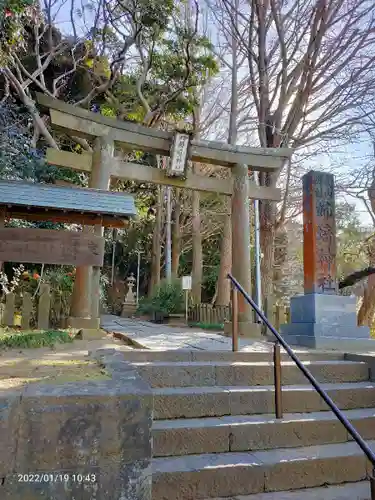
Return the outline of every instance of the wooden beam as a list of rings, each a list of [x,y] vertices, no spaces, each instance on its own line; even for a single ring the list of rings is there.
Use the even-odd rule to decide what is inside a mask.
[[[49,164],[72,169],[85,172],[91,172],[92,157],[91,153],[79,154],[69,152],[55,149],[51,148],[48,148],[46,154],[46,159]]]
[[[276,154],[274,149],[267,151],[267,148],[250,148],[238,146],[233,146],[223,143],[214,142],[192,141],[191,146],[191,156],[194,161],[204,163],[232,167],[236,164],[244,164],[255,170],[260,170],[264,172],[271,172],[280,169],[285,159],[290,157],[290,150],[287,150],[289,153],[286,157],[286,150],[282,149],[276,150],[279,154]]]
[[[118,178],[128,179],[138,182],[146,182],[177,187],[182,188],[231,196],[233,192],[233,183],[232,179],[223,179],[193,174],[189,172],[185,180],[167,176],[164,171],[159,169],[118,160],[114,164],[113,175]],[[249,197],[252,199],[266,199],[272,201],[281,201],[281,189],[259,186],[249,180]]]
[[[47,210],[33,208],[29,211],[20,207],[8,207],[6,211],[6,219],[16,219],[34,221],[47,221],[57,223],[66,223],[86,225],[101,225],[104,227],[108,227],[121,229],[127,227],[129,223],[128,219],[113,218],[109,216],[103,216],[86,214],[82,214],[72,211],[68,211],[64,212],[55,210]]]
[[[131,150],[138,149],[143,151],[147,151],[162,155],[169,155],[171,139],[165,138],[155,137],[151,135],[147,135],[131,130],[126,130],[116,127],[117,121],[111,120],[113,125],[109,126],[89,119],[75,116],[52,109],[50,111],[51,123],[56,129],[67,134],[74,135],[87,139],[98,137],[111,135],[114,141],[120,144],[124,149]],[[119,122],[123,124],[128,122]],[[145,129],[149,131],[154,129]],[[95,116],[98,115],[91,113]]]
[[[117,158],[113,158],[111,176],[122,179],[132,180],[138,182],[143,182],[167,185],[206,192],[210,192],[227,195],[232,195],[233,190],[232,179],[222,179],[211,177],[197,175],[189,173],[187,179],[183,180],[166,176],[164,171],[162,170],[129,162],[125,162]],[[72,166],[70,167],[81,171],[83,163],[76,162],[72,156],[83,156],[67,152],[62,152],[55,150],[47,149],[47,160],[50,164],[52,158],[54,160],[53,164],[65,167]],[[263,199],[273,201],[281,201],[281,189],[259,186],[249,180],[249,197],[252,199]],[[89,155],[85,155],[85,168],[89,163]]]
[[[75,183],[68,181],[60,179],[58,179],[54,181],[54,185],[56,186],[67,187],[78,188],[82,188],[84,187],[75,184]]]
[[[169,156],[172,143],[173,133],[147,127],[127,121],[122,121],[100,115],[49,97],[42,94],[37,94],[37,100],[42,107],[50,109],[51,121],[54,127],[68,133],[87,138],[106,135],[110,134],[115,142],[128,149],[139,149]],[[231,166],[241,163],[248,165],[251,169],[265,172],[278,170],[282,166],[285,159],[291,156],[293,150],[286,148],[254,148],[242,146],[232,146],[222,143],[207,141],[192,141],[190,152],[190,159],[199,162],[225,166]]]
[[[186,180],[173,177],[168,177],[164,170],[119,160],[113,163],[112,175],[117,178],[132,180],[138,182],[152,183],[190,189],[206,192],[211,192],[219,194],[231,195],[231,186],[226,179],[211,178],[188,173]]]
[[[25,263],[57,264],[62,265],[93,265],[102,266],[104,255],[104,239],[93,234],[68,231],[59,231],[42,229],[26,228],[5,228],[0,230],[0,261],[5,261]]]
[[[104,116],[98,113],[94,113],[84,109],[54,98],[49,97],[41,93],[37,93],[37,102],[44,108],[54,110],[80,118],[86,119],[90,121],[107,127],[120,129],[148,136],[156,137],[170,141],[172,138],[172,133],[161,130],[143,126],[129,121],[124,121]]]

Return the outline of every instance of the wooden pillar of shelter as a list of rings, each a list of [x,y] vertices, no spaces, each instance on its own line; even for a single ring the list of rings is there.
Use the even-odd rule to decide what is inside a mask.
[[[81,266],[76,268],[76,274],[74,288],[72,296],[71,311],[69,321],[70,326],[78,328],[99,328],[100,324],[100,267]],[[89,188],[108,190],[110,182],[110,171],[114,148],[113,141],[107,137],[97,137],[95,141],[94,150],[92,157],[92,168],[89,183]],[[103,227],[99,225],[94,228],[95,235],[103,236]],[[92,232],[91,228],[87,226],[83,228],[85,232]],[[100,213],[100,206],[98,210]]]
[[[92,328],[99,327],[92,324],[90,314],[90,295],[89,297],[91,276],[90,277],[91,266],[80,266],[76,268],[74,286],[71,299],[70,316],[68,320],[68,325],[74,328]]]
[[[237,164],[232,169],[233,188],[232,203],[232,274],[239,282],[243,287],[247,293],[251,295],[251,263],[250,240],[250,217],[248,167],[243,164]],[[238,294],[238,310],[239,334],[248,337],[259,337],[261,333],[260,325],[253,322],[253,315],[251,307],[244,298],[242,294]]]

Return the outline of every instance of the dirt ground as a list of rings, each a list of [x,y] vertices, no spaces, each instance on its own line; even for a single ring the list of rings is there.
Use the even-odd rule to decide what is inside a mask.
[[[117,346],[123,349],[130,349],[119,340],[104,334],[102,340],[76,340],[72,343],[66,344],[57,344],[53,349],[46,347],[42,348],[14,349],[0,350],[0,389],[18,389],[28,384],[37,382],[50,383],[63,383],[72,381],[108,379],[106,372],[96,363],[88,359],[88,352],[101,348],[113,348]]]

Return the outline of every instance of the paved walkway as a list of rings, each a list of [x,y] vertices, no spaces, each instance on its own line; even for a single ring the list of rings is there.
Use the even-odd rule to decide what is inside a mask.
[[[124,318],[112,315],[103,315],[101,319],[101,327],[108,332],[111,332],[119,334],[133,342],[139,347],[156,350],[195,349],[199,350],[230,351],[232,347],[231,339],[218,333],[205,331],[195,328],[188,328],[174,327],[162,324],[160,325],[149,322],[134,319]],[[270,350],[272,344],[266,341],[253,341],[249,339],[239,339],[239,350],[266,351]]]

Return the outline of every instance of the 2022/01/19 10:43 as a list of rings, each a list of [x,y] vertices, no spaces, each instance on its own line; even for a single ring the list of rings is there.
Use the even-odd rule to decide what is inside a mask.
[[[28,473],[26,474],[17,474],[18,482],[34,482],[38,483],[55,482],[61,482],[68,483],[66,482],[81,483],[96,483],[96,474],[77,474],[67,473],[63,474],[61,473],[57,474],[45,473],[36,473],[34,474]]]

